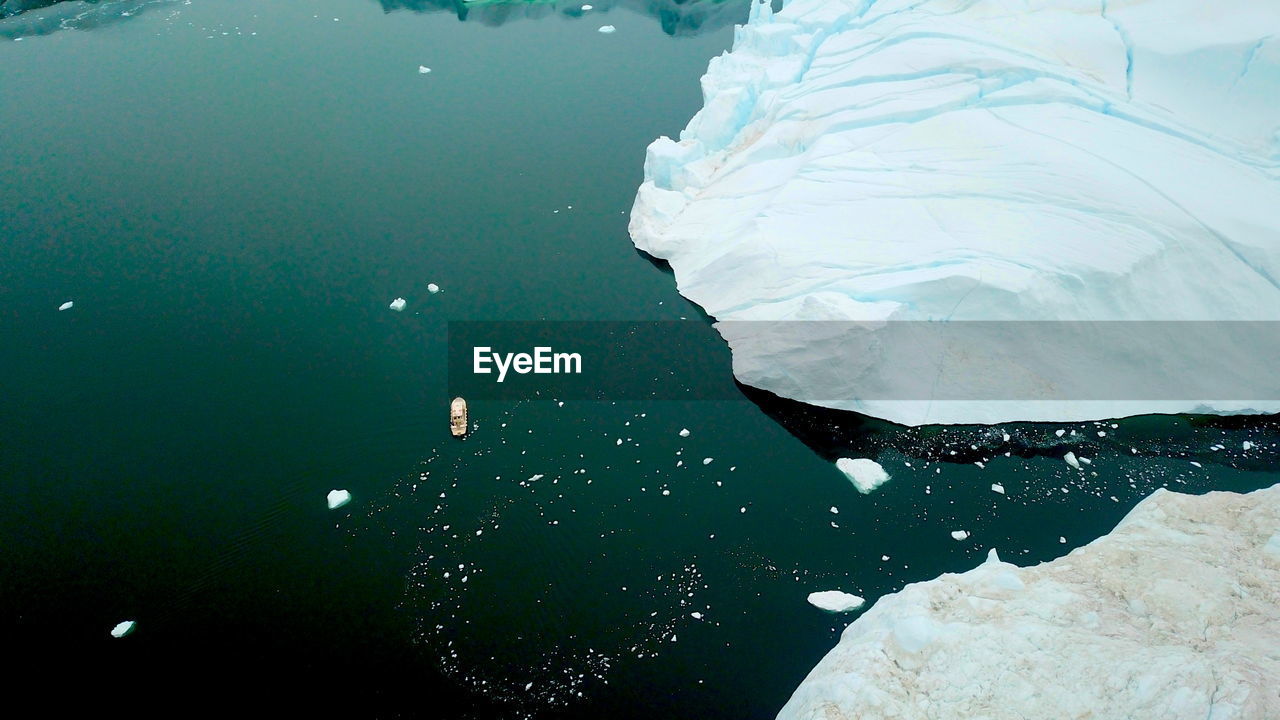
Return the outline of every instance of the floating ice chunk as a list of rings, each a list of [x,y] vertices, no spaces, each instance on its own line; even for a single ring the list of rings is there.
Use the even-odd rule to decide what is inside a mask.
[[[858,596],[835,590],[829,591],[815,592],[808,595],[807,599],[810,604],[825,611],[836,613],[843,613],[858,609],[864,604],[864,599]]]
[[[593,5],[589,4],[585,4],[581,6],[581,10],[585,12],[590,11],[593,9]]]
[[[58,311],[65,311],[71,309],[75,303],[72,301],[67,301],[63,303],[58,307]]]
[[[991,486],[991,490],[999,494],[1005,494],[1005,489],[1002,484],[998,483],[993,483]]]
[[[404,298],[398,297],[391,302],[389,306],[393,311],[401,312],[406,306],[407,302]]]
[[[337,509],[349,503],[351,499],[351,495],[349,491],[345,490],[336,489],[331,491],[327,494],[327,503],[329,509]]]
[[[833,506],[830,509],[830,513],[834,514],[838,514],[839,511],[837,507]]]
[[[1066,431],[1063,429],[1059,429],[1055,431],[1055,435],[1060,438],[1061,437],[1063,437]]]
[[[598,32],[605,34],[611,34],[615,32],[616,28],[611,25],[604,25],[599,28]]]
[[[1011,436],[1007,433],[1003,433],[1002,438],[1004,442],[1009,442],[1011,438]]]
[[[534,682],[530,682],[528,683],[527,683],[524,689],[526,691],[530,690],[533,686]]]
[[[133,632],[136,626],[136,621],[132,620],[129,620],[118,623],[111,631],[112,637],[121,638]]]
[[[839,458],[836,463],[837,468],[846,475],[858,491],[864,494],[870,493],[891,478],[880,464],[870,459],[861,459]]]
[[[707,457],[703,459],[702,463],[705,465],[709,465],[713,460],[713,458],[709,457]]]
[[[435,294],[440,292],[440,288],[437,284],[433,283],[428,283],[427,288],[430,293]]]
[[[433,71],[429,67],[420,65],[418,69],[418,74],[428,74]]]
[[[683,429],[679,431],[679,436],[682,437],[689,437],[690,435],[690,431],[686,428]]]
[[[1059,542],[1060,544],[1064,544],[1067,542],[1065,537],[1064,536],[1060,536],[1059,538]]]
[[[1076,456],[1073,452],[1068,451],[1063,458],[1066,463],[1072,467],[1079,470],[1081,466],[1079,461]]]
[[[701,620],[703,618],[703,614],[700,612],[695,611],[690,613],[690,616],[694,618],[695,619]]]
[[[1249,441],[1242,441],[1242,449],[1247,451],[1254,447],[1253,443]]]
[[[952,531],[950,534],[953,539],[957,541],[962,541],[967,539],[971,535],[967,531],[961,530],[956,531]]]

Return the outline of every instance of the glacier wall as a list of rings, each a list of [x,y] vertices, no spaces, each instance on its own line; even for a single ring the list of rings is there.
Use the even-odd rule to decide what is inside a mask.
[[[729,53],[713,59],[702,82],[705,105],[676,140],[663,137],[651,144],[629,227],[636,246],[671,263],[681,292],[720,321],[1083,321],[1280,320],[1280,3],[1240,0],[789,0],[778,14],[757,3]],[[740,381],[795,399],[910,424],[1099,419],[1151,412],[1273,412],[1280,409],[1275,387],[1253,397],[1018,401],[865,398],[858,391],[868,376],[897,361],[860,354],[855,363],[829,336],[808,343],[802,324],[787,342],[726,332]]]
[[[1160,490],[1140,503],[1110,534],[1057,560],[1022,569],[1000,561],[994,550],[978,568],[916,584],[881,599],[843,632],[838,644],[804,680],[779,715],[778,720],[907,720],[933,718],[1129,720],[1135,718],[1174,720],[1268,720],[1280,717],[1280,514],[1280,485],[1243,495],[1221,492],[1195,497]]]

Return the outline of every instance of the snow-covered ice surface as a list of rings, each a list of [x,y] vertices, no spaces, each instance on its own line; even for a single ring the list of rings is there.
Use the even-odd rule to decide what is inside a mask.
[[[1226,402],[1217,397],[1049,400],[869,398],[857,389],[902,362],[903,356],[838,354],[839,343],[798,336],[786,342],[731,335],[728,321],[1280,320],[1280,116],[1273,107],[1280,90],[1280,4],[1250,0],[1047,1],[1032,4],[943,0],[790,0],[780,12],[755,4],[750,22],[737,31],[733,51],[713,60],[702,82],[705,104],[676,141],[664,137],[651,144],[629,228],[636,246],[671,263],[682,293],[714,315],[734,351],[734,373],[742,382],[791,398],[910,424],[1096,419],[1152,412],[1280,411],[1278,398]],[[1129,359],[1121,349],[1105,348],[1099,365],[1120,367]],[[1165,367],[1195,376],[1195,368],[1175,351]],[[1073,380],[1089,385],[1096,367],[1081,368]]]
[[[862,458],[857,459],[839,458],[836,462],[836,467],[846,476],[859,492],[868,494],[890,479],[889,475],[882,466],[873,460]]]
[[[810,593],[807,597],[807,601],[813,606],[826,611],[836,613],[850,612],[859,608],[864,604],[864,599],[858,596],[840,591],[833,590]]]
[[[1056,560],[1023,569],[999,560],[994,550],[976,569],[915,584],[882,598],[844,631],[838,644],[804,680],[778,716],[779,720],[958,718],[1160,718],[1164,720],[1263,720],[1280,716],[1280,555],[1270,550],[1280,526],[1280,485],[1248,494],[1216,492],[1194,497],[1160,489],[1136,506],[1111,533]]]

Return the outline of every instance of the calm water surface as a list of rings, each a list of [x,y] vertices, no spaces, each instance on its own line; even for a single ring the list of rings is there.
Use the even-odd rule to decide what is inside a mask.
[[[991,546],[1018,564],[1052,559],[1099,536],[1153,488],[1250,490],[1277,482],[1277,424],[1263,419],[1141,418],[1119,423],[907,430],[751,394],[736,402],[475,402],[476,432],[462,443],[446,435],[445,338],[447,320],[681,320],[704,325],[709,354],[725,349],[666,271],[633,251],[625,227],[649,141],[678,131],[701,104],[698,81],[709,59],[731,45],[733,10],[685,20],[657,4],[595,3],[603,11],[457,17],[444,3],[380,4],[364,0],[192,0],[188,2],[66,4],[0,20],[0,549],[0,627],[23,666],[13,680],[40,688],[50,709],[123,701],[143,715],[192,713],[220,705],[374,717],[770,719],[847,622],[806,605],[808,592],[838,588],[874,599],[914,581],[973,567]],[[860,496],[831,464],[839,456],[877,457],[894,478],[874,495]],[[349,488],[353,503],[329,512],[325,493]],[[107,633],[121,619],[137,619],[137,632],[120,641]],[[1094,461],[1079,472],[1060,459],[1068,448]]]

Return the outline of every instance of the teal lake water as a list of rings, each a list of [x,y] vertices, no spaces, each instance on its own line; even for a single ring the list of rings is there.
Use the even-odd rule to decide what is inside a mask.
[[[724,353],[723,384],[733,384],[723,343],[665,270],[633,250],[625,228],[649,141],[678,132],[702,104],[698,81],[709,59],[729,48],[740,7],[680,17],[677,4],[603,3],[586,15],[555,10],[457,15],[355,0],[194,0],[59,5],[0,20],[0,597],[0,628],[23,667],[10,680],[65,691],[46,694],[51,710],[120,700],[145,716],[251,706],[404,718],[772,718],[849,620],[808,606],[807,593],[838,588],[874,600],[909,583],[976,566],[992,546],[1018,565],[1056,558],[1104,533],[1154,488],[1250,490],[1280,482],[1280,424],[1269,418],[1137,418],[1114,423],[906,429],[741,391],[741,400],[693,402],[475,401],[476,431],[462,442],[448,436],[445,347],[448,320],[688,320],[705,330],[707,354]],[[837,457],[876,457],[893,478],[872,495],[860,495],[832,464]],[[137,631],[118,641],[107,633],[120,620],[137,619]],[[328,511],[326,492],[350,489],[351,504]],[[1062,460],[1067,449],[1093,461],[1077,471]]]

